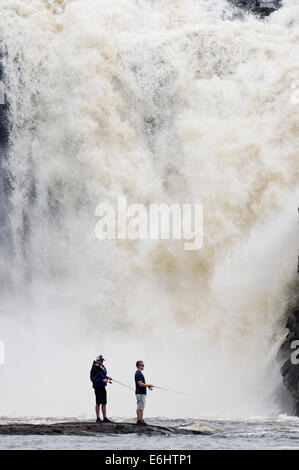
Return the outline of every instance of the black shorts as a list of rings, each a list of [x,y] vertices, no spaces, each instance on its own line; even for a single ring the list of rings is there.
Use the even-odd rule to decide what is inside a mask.
[[[98,405],[105,404],[103,405],[107,404],[107,398],[106,387],[95,388],[96,402],[96,404]]]

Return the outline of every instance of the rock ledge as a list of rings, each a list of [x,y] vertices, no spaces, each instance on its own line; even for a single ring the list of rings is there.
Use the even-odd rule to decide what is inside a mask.
[[[131,423],[122,422],[102,423],[98,424],[94,422],[66,422],[47,425],[43,424],[23,424],[21,423],[0,425],[0,435],[86,435],[94,436],[100,434],[129,434],[133,433],[151,435],[160,435],[183,434],[192,435],[196,434],[207,435],[212,433],[208,431],[193,430],[181,427],[167,427],[152,425],[138,425]]]

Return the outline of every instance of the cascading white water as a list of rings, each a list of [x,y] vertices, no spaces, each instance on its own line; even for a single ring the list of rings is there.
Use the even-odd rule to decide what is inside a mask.
[[[198,399],[187,401],[156,389],[150,396],[146,413],[153,415],[181,416],[271,414],[280,412],[276,394],[280,379],[274,357],[284,333],[285,311],[293,293],[298,247],[298,105],[293,97],[299,84],[298,64],[299,10],[296,1],[285,0],[284,7],[263,21],[253,17],[232,21],[233,8],[224,1],[202,0],[91,0],[45,1],[1,0],[1,33],[7,52],[5,60],[12,125],[9,170],[12,177],[11,206],[9,210],[13,247],[9,262],[1,267],[1,274],[9,283],[1,297],[0,338],[6,344],[6,364],[1,366],[0,415],[90,415],[94,404],[88,372],[92,360],[97,353],[106,354],[109,373],[117,379],[132,386],[135,360],[144,359],[146,378],[156,384],[199,395]],[[95,207],[104,200],[114,204],[124,194],[130,203],[204,203],[204,244],[200,251],[186,252],[181,241],[98,241],[95,236]],[[132,394],[114,384],[109,391],[109,413],[120,416],[134,415],[135,403]]]

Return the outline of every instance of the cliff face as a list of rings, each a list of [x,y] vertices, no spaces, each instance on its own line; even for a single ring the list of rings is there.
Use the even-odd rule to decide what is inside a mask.
[[[1,148],[0,155],[2,156],[4,150],[8,143],[9,137],[9,122],[8,113],[9,109],[7,101],[5,92],[6,82],[5,69],[4,64],[5,54],[3,45],[0,39],[0,150]]]
[[[278,352],[277,359],[282,365],[280,370],[283,378],[283,383],[294,399],[296,408],[295,412],[296,416],[299,416],[299,305],[289,315],[286,326],[290,330],[287,335]]]
[[[11,127],[9,115],[9,104],[6,93],[7,85],[7,79],[5,67],[5,60],[6,56],[5,49],[0,37],[0,224],[1,228],[0,235],[0,246],[5,248],[7,251],[10,237],[10,223],[8,215],[10,204],[9,198],[11,193],[11,179],[8,167],[8,155]]]
[[[237,7],[241,9],[246,10],[251,13],[264,17],[269,16],[273,12],[278,9],[282,6],[282,0],[228,0]]]

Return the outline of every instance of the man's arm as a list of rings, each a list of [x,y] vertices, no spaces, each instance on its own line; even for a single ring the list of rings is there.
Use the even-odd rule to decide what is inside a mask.
[[[90,374],[91,378],[90,376],[92,383],[93,381],[93,384],[97,386],[101,384],[102,380],[101,376],[100,375],[97,371],[92,371],[94,372]]]
[[[105,368],[105,370],[100,372],[101,378],[102,378],[102,382],[107,383],[111,381],[112,379],[111,377],[107,375],[107,371]]]
[[[155,385],[149,384],[145,384],[141,381],[137,381],[138,386],[140,387],[144,387],[153,388],[154,386]]]
[[[108,382],[108,378],[105,377],[107,377],[105,373],[101,370],[95,370],[94,373],[93,377],[91,379],[94,384],[98,386],[99,386],[104,383],[106,383]]]

